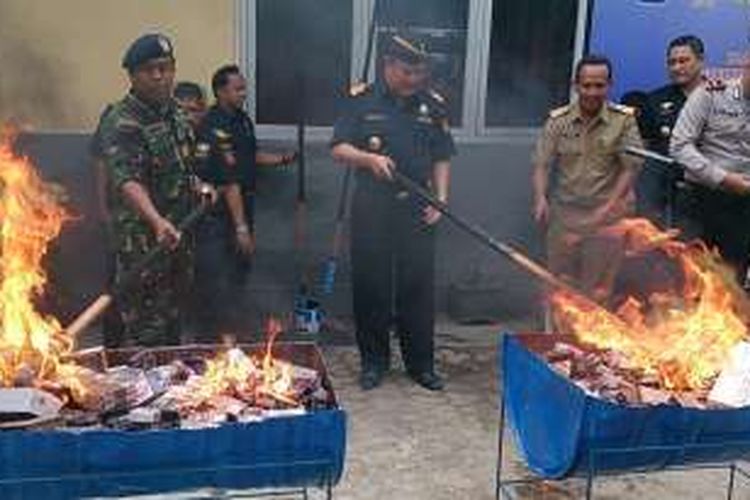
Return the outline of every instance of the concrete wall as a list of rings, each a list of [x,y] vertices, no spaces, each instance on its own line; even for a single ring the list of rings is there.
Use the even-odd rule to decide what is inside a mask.
[[[0,5],[0,123],[11,119],[34,129],[89,129],[93,127],[103,105],[120,97],[127,87],[127,76],[120,67],[122,56],[129,43],[144,32],[161,31],[173,38],[178,64],[178,78],[199,81],[205,85],[213,70],[221,64],[234,60],[234,17],[232,0],[68,0],[60,1],[38,0],[1,0]]]
[[[258,221],[258,251],[249,292],[245,302],[249,327],[254,328],[263,314],[290,312],[297,283],[304,277],[314,285],[318,282],[320,266],[329,252],[335,210],[341,179],[341,169],[331,163],[325,143],[308,144],[308,171],[307,242],[301,258],[294,248],[294,230],[296,171],[294,167],[262,170],[259,180]],[[45,178],[60,182],[69,189],[72,209],[81,217],[65,229],[53,258],[55,308],[65,319],[79,310],[104,287],[104,251],[102,235],[94,216],[93,181],[86,162],[86,136],[73,134],[38,135],[23,136],[20,147],[36,161]],[[520,140],[515,142],[488,144],[459,144],[459,155],[454,162],[451,204],[455,210],[487,229],[493,235],[539,256],[539,239],[530,219],[529,156],[532,144]],[[533,279],[444,221],[440,233],[438,259],[438,299],[441,310],[448,310],[451,301],[468,299],[475,309],[469,315],[480,319],[504,319],[538,313],[537,285]],[[340,265],[334,295],[322,298],[327,313],[347,316],[350,312],[348,260],[345,255]],[[261,143],[264,148],[293,148],[297,144]],[[463,289],[460,295],[450,293],[451,287]]]

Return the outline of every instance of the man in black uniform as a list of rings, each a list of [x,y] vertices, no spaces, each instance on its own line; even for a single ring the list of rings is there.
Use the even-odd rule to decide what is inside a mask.
[[[667,51],[667,65],[671,83],[649,93],[645,107],[639,118],[639,126],[647,148],[664,155],[669,155],[669,144],[673,129],[680,112],[690,93],[703,82],[704,44],[697,36],[685,35],[674,39],[670,42]],[[668,223],[667,212],[675,208],[672,205],[677,182],[682,178],[681,172],[667,170],[669,166],[659,165],[646,165],[638,180],[637,189],[639,213],[660,222]]]
[[[354,312],[362,367],[360,383],[364,391],[378,386],[389,367],[389,331],[394,318],[407,371],[411,378],[427,389],[440,390],[444,384],[434,370],[433,352],[435,223],[439,220],[440,214],[391,182],[391,171],[396,169],[427,187],[443,202],[447,202],[450,158],[456,151],[448,128],[445,101],[441,96],[425,88],[427,56],[425,52],[401,37],[393,36],[385,48],[382,77],[372,86],[360,85],[353,87],[346,112],[335,124],[331,150],[334,159],[356,170],[357,185],[353,200],[351,247]]]
[[[256,172],[256,165],[284,165],[294,160],[295,154],[277,154],[258,152],[253,122],[243,108],[247,93],[246,81],[236,64],[218,68],[212,79],[212,90],[217,101],[209,110],[199,128],[198,154],[205,160],[199,174],[203,180],[220,188],[222,200],[214,211],[205,218],[198,230],[196,257],[196,293],[199,298],[198,319],[198,340],[213,342],[220,330],[238,328],[241,318],[237,303],[248,276],[255,243],[253,222]]]

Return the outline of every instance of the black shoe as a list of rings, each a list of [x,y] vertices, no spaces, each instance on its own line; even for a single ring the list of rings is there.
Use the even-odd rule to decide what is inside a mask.
[[[410,377],[419,385],[428,390],[433,391],[439,391],[443,389],[444,385],[443,381],[440,376],[430,370],[429,372],[423,372],[416,374],[410,374]]]
[[[377,387],[382,383],[384,376],[384,371],[380,369],[374,368],[366,368],[368,369],[363,369],[359,380],[360,386],[363,391],[368,391],[373,389]]]

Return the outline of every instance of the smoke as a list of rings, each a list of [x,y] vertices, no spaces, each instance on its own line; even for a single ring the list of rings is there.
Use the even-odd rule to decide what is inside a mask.
[[[69,118],[67,110],[72,108],[69,101],[62,93],[62,83],[71,77],[60,71],[59,62],[50,54],[45,54],[37,50],[37,46],[33,37],[5,29],[0,31],[0,67],[4,68],[0,81],[0,120],[14,122],[22,128],[27,128],[32,117],[51,123],[63,123]],[[5,26],[12,26],[12,12],[0,5],[0,18]]]

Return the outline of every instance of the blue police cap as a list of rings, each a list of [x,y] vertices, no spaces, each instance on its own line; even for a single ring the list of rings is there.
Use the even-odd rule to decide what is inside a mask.
[[[126,51],[122,61],[122,67],[131,72],[140,65],[150,60],[159,58],[168,57],[174,59],[173,47],[171,41],[164,35],[157,33],[142,35],[132,43]]]

